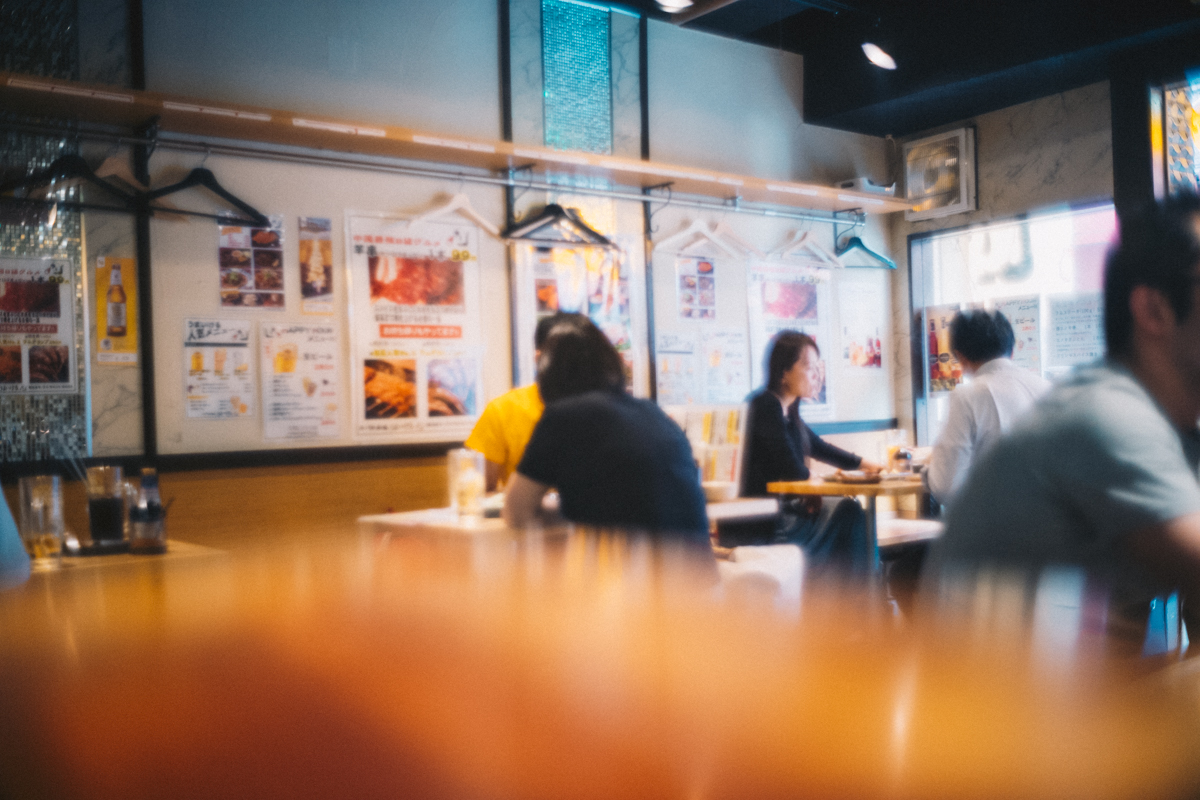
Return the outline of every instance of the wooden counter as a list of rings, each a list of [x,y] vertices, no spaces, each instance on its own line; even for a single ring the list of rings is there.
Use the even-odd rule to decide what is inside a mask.
[[[799,618],[721,598],[709,569],[677,551],[599,533],[459,536],[347,534],[330,543],[307,540],[231,553],[219,559],[153,560],[112,569],[38,575],[0,599],[0,796],[71,798],[354,797],[490,798],[1021,797],[1177,797],[1197,787],[1197,708],[1180,693],[1150,690],[1088,658],[1043,674],[1027,647],[996,639],[971,645],[962,631],[897,631],[869,598],[809,587]]]

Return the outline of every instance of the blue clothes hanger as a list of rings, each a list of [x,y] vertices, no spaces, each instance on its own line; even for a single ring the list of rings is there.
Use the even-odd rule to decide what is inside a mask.
[[[844,266],[849,268],[858,267],[897,269],[896,263],[890,259],[868,248],[859,237],[853,236],[847,240],[843,246],[837,250],[837,255]],[[856,263],[847,263],[846,255],[852,253],[857,254],[859,253],[875,263],[860,264]]]

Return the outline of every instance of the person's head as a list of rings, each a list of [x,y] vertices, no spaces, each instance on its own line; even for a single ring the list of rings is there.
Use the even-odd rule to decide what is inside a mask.
[[[581,315],[564,312],[557,312],[539,320],[535,328],[534,339],[534,343],[535,351],[541,351],[552,328],[557,324],[566,322],[570,322],[572,318]]]
[[[1200,254],[1197,226],[1200,221],[1200,198],[1187,192],[1121,216],[1119,242],[1108,254],[1104,284],[1104,330],[1109,355],[1117,357],[1128,356],[1133,342],[1136,325],[1131,303],[1139,287],[1147,287],[1161,293],[1173,312],[1176,324],[1186,322],[1193,310],[1193,297]]]
[[[578,314],[564,314],[564,319],[550,327],[539,358],[537,383],[543,400],[547,405],[561,399],[592,391],[624,392],[625,387],[625,374],[624,363],[613,345],[601,330],[585,316]]]
[[[768,390],[778,395],[784,394],[802,397],[811,397],[820,389],[819,349],[813,336],[792,330],[788,330],[777,333],[770,345],[767,358]]]
[[[1005,315],[997,310],[989,312],[980,309],[957,312],[949,325],[950,348],[961,361],[977,366],[997,358],[1011,357],[1015,344],[1015,336],[1012,327]]]

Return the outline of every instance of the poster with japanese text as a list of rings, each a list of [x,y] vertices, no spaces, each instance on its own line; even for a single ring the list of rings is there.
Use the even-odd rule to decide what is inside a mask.
[[[839,321],[842,329],[841,342],[843,365],[851,368],[882,369],[883,359],[881,334],[889,319],[886,310],[886,297],[882,287],[877,284],[847,282],[840,284],[838,291]]]
[[[606,334],[624,361],[628,383],[633,380],[635,351],[630,302],[629,276],[621,251],[593,246],[523,246],[519,250],[529,262],[527,268],[532,273],[535,290],[537,319],[562,311],[585,314]]]
[[[219,224],[218,251],[220,302],[222,307],[284,309],[283,253],[282,218],[270,217],[270,228],[258,228]]]
[[[745,330],[708,330],[702,334],[701,345],[704,403],[717,405],[738,404],[744,401],[751,388],[748,344]]]
[[[827,421],[835,415],[832,391],[825,379],[826,363],[835,345],[830,329],[829,271],[802,266],[755,261],[747,265],[748,310],[752,380],[754,386],[764,385],[766,378],[763,366],[772,337],[782,330],[795,330],[813,336],[821,353],[819,389],[810,397],[801,399],[801,415],[807,421]]]
[[[116,258],[100,256],[97,260],[95,273],[96,301],[97,363],[104,365],[130,365],[137,364],[138,340],[137,285],[134,258]]]
[[[348,266],[353,343],[352,403],[357,437],[386,437],[395,441],[448,441],[465,439],[481,410],[481,373],[483,348],[479,290],[478,229],[471,224],[452,222],[424,222],[411,225],[405,220],[359,214],[347,215]]]
[[[1103,306],[1102,295],[1098,293],[1053,297],[1049,298],[1049,334],[1047,368],[1060,373],[1078,364],[1090,362],[1103,356],[1106,351],[1103,334],[1102,310]]]
[[[657,366],[655,372],[657,401],[660,406],[689,404],[702,402],[699,334],[692,332],[658,332],[655,351]]]
[[[300,217],[298,227],[298,244],[301,285],[301,313],[308,314],[332,315],[334,311],[333,302],[333,261],[330,219],[322,218]]]
[[[242,320],[186,319],[184,332],[185,396],[187,418],[224,419],[244,417],[254,413],[254,383],[251,371],[251,343],[254,322]]]
[[[716,293],[714,260],[707,258],[677,256],[675,260],[676,266],[676,286],[679,315],[681,319],[714,321],[716,317]]]
[[[341,350],[337,329],[332,325],[286,324],[264,324],[260,328],[260,369],[262,392],[264,437],[270,439],[304,439],[339,435],[339,393],[338,379]]]
[[[954,317],[961,308],[958,304],[939,306],[931,306],[926,309],[926,321],[929,329],[926,334],[929,377],[929,391],[934,392],[950,392],[964,380],[961,364],[951,353],[949,328]]]
[[[54,258],[0,258],[0,394],[66,394],[76,392],[77,368],[75,338],[75,289],[73,284],[74,266],[69,260]]]
[[[1039,375],[1042,375],[1041,360],[1040,299],[1037,295],[995,301],[995,309],[1005,315],[1013,329],[1015,341],[1012,357],[1013,363]]]

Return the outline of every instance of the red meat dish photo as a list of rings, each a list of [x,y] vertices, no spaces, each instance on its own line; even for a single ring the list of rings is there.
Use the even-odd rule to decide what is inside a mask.
[[[436,260],[424,258],[407,258],[387,256],[380,256],[369,259],[371,300],[385,299],[402,306],[436,305],[441,306],[461,305],[463,301],[463,267],[461,262]]]
[[[817,294],[815,286],[807,283],[766,281],[762,284],[763,310],[770,316],[780,319],[816,320],[817,316]]]
[[[29,361],[30,383],[70,383],[69,366],[69,350],[67,346],[48,345],[29,347]]]
[[[22,378],[21,361],[21,345],[7,345],[0,347],[0,383],[21,383]]]
[[[0,281],[0,312],[25,313],[56,317],[60,315],[60,299],[59,284],[46,282],[22,281]]]

